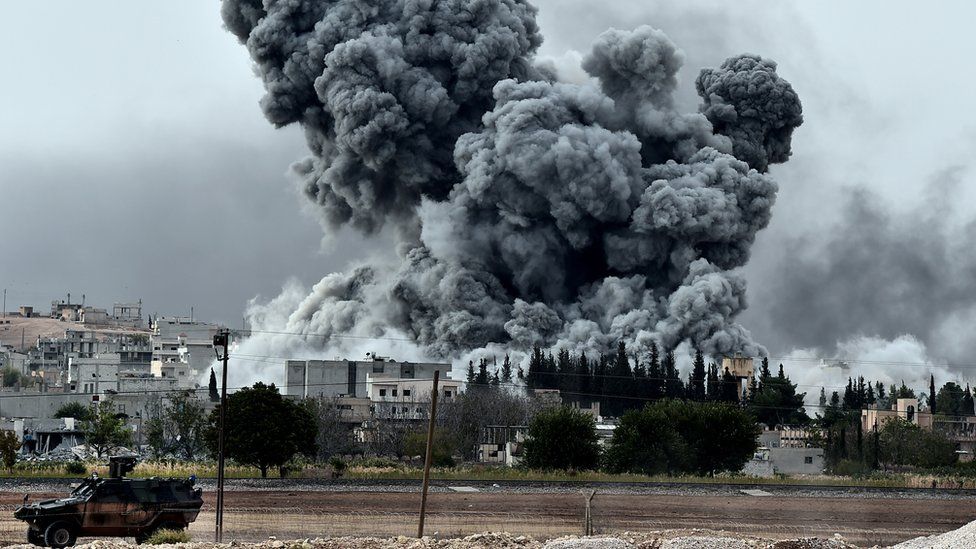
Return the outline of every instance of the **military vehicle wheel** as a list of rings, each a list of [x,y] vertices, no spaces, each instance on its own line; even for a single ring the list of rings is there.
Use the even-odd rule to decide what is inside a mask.
[[[44,534],[44,541],[47,546],[56,549],[60,549],[65,547],[74,545],[76,539],[76,535],[73,529],[68,523],[62,522],[55,522],[47,527]]]
[[[29,543],[37,546],[44,547],[46,546],[43,537],[42,533],[33,529],[34,528],[29,528],[27,532],[27,539]]]

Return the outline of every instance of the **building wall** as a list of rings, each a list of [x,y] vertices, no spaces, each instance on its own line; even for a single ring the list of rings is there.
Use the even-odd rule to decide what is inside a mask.
[[[449,373],[452,369],[450,364],[400,362],[379,360],[358,361],[336,360],[327,361],[312,360],[308,361],[285,361],[285,394],[290,396],[307,397],[334,397],[341,396],[359,398],[368,398],[367,376],[372,376],[376,378],[397,379],[409,384],[412,380],[429,382],[433,377],[433,372],[438,369],[445,384],[450,382]]]
[[[825,468],[824,449],[820,448],[781,448],[769,448],[769,460],[776,473],[793,475],[798,474],[815,475],[822,474]]]
[[[57,411],[62,405],[72,402],[79,402],[86,405],[91,403],[93,395],[89,395],[77,393],[65,393],[26,391],[17,392],[0,392],[0,418],[52,418]]]

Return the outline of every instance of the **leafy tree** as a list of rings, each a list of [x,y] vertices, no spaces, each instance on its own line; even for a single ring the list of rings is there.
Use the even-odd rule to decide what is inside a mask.
[[[83,421],[81,430],[87,445],[97,458],[112,454],[120,448],[130,445],[132,440],[132,434],[125,424],[124,415],[115,413],[115,406],[109,399],[98,404],[90,419]]]
[[[477,448],[485,428],[489,426],[527,426],[541,407],[540,400],[526,396],[522,391],[510,391],[503,387],[490,387],[485,390],[466,391],[453,398],[438,402],[437,417],[437,424],[455,452],[467,460],[477,459]]]
[[[12,469],[16,461],[16,455],[21,445],[16,435],[13,431],[2,430],[0,433],[0,459],[7,470]]]
[[[754,453],[759,429],[750,413],[738,406],[727,403],[665,400],[649,404],[640,410],[633,410],[624,414],[607,449],[605,464],[611,472],[660,473],[676,474],[683,473],[708,474],[724,471],[739,471]]]
[[[190,389],[175,394],[161,409],[158,414],[147,422],[146,428],[147,440],[155,455],[175,454],[183,459],[193,460],[205,449],[205,434],[207,427],[207,416],[204,406]]]
[[[964,410],[964,406],[965,394],[961,386],[953,382],[947,382],[939,391],[934,400],[935,406],[941,415],[948,416],[959,416],[968,415]]]
[[[316,420],[309,407],[283,398],[274,384],[268,385],[259,382],[252,387],[242,389],[228,396],[225,418],[225,455],[242,464],[258,467],[265,478],[270,467],[278,467],[283,475],[283,465],[298,454],[314,456],[316,449]],[[218,447],[217,431],[219,423],[220,405],[211,412],[207,441],[211,451],[216,454]]]
[[[336,399],[319,398],[307,401],[306,405],[316,421],[316,456],[319,461],[327,461],[334,456],[347,453],[352,453],[355,449],[350,430],[342,421],[342,414]]]
[[[56,418],[73,418],[79,421],[86,421],[92,419],[92,409],[84,404],[76,401],[64,404],[58,409],[54,416]]]
[[[210,369],[209,388],[209,397],[212,402],[216,402],[220,400],[220,393],[218,392],[218,388],[216,376],[213,368]]]
[[[565,406],[546,409],[539,413],[530,424],[524,452],[524,462],[530,468],[547,470],[558,469],[591,470],[596,468],[599,462],[600,452],[594,418],[587,413]]]
[[[929,468],[950,465],[956,461],[957,457],[955,453],[956,445],[941,432],[923,430],[918,426],[902,418],[892,418],[885,421],[880,430],[879,436],[880,450],[880,462],[886,469],[892,466],[911,466]]]
[[[23,384],[25,378],[20,371],[10,367],[5,367],[0,370],[0,386],[11,387]]]

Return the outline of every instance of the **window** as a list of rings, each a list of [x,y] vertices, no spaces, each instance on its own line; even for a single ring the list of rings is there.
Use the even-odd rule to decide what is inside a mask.
[[[409,389],[404,389],[403,392],[403,396],[406,397],[407,397],[411,396],[411,390]]]
[[[379,389],[379,396],[381,397],[385,397],[386,395],[386,389]]]
[[[444,397],[449,398],[452,396],[452,392],[449,390],[445,390],[444,393]]]
[[[804,463],[807,464],[813,464],[813,457],[811,456],[806,456],[804,459]]]
[[[393,397],[397,397],[398,395],[398,391],[397,389],[393,389],[392,391],[392,395]]]

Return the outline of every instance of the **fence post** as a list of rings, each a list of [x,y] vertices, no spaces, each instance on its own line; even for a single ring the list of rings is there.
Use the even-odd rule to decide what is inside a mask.
[[[596,491],[591,489],[587,495],[586,491],[582,491],[585,501],[584,524],[584,529],[583,536],[589,536],[593,535],[592,513],[591,504],[593,498],[594,498]]]

